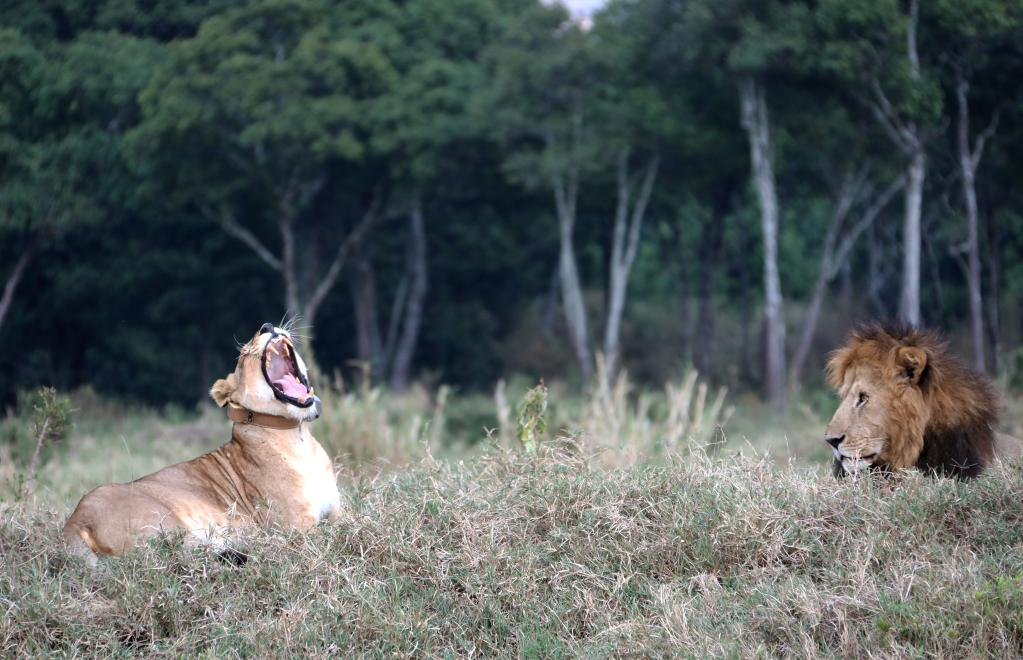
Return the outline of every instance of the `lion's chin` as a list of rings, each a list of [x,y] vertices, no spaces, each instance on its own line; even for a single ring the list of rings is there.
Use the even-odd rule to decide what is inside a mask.
[[[866,472],[872,467],[872,463],[864,459],[843,457],[841,463],[843,469],[846,475],[853,479],[857,479],[862,474]]]

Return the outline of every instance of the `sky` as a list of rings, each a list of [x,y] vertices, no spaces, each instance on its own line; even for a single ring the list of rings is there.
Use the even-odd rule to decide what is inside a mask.
[[[561,3],[568,7],[574,16],[578,18],[587,17],[591,15],[604,4],[606,0],[561,0]]]

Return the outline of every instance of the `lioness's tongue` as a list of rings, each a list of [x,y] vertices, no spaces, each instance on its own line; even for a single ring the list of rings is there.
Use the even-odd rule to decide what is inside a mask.
[[[294,376],[288,374],[277,380],[273,381],[275,386],[286,395],[293,398],[300,399],[308,394],[308,391],[302,383],[296,380]]]

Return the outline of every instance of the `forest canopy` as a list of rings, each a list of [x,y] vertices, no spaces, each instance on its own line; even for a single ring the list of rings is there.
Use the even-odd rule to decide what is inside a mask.
[[[942,330],[971,364],[1018,385],[1023,364],[1023,199],[1018,158],[1023,151],[1023,5],[1013,0],[613,0],[585,19],[538,0],[199,0],[194,2],[14,0],[0,7],[0,401],[13,404],[18,391],[44,383],[65,389],[86,385],[128,400],[192,404],[231,366],[235,348],[265,321],[300,316],[308,353],[325,374],[365,369],[378,381],[400,390],[416,379],[481,389],[510,374],[585,381],[602,365],[659,384],[691,364],[712,380],[761,394],[780,408],[799,387],[819,384],[825,356],[860,319],[895,319]]]

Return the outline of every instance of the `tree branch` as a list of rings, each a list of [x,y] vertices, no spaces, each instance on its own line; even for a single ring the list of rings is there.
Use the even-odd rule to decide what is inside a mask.
[[[652,190],[658,173],[660,160],[659,154],[655,154],[649,159],[642,181],[639,194],[635,204],[629,229],[629,237],[624,261],[627,268],[631,269],[637,254],[641,229]]]
[[[201,209],[204,215],[218,223],[225,232],[241,241],[251,249],[259,258],[276,271],[281,271],[283,267],[281,260],[277,257],[267,248],[262,243],[253,233],[239,224],[233,217],[230,211],[225,207],[221,208],[220,213],[216,213],[206,205],[201,205]]]
[[[27,247],[21,253],[6,281],[2,295],[0,295],[0,326],[1,328],[6,316],[12,304],[15,291],[22,278],[27,267],[35,252],[38,239],[33,239]]]
[[[975,139],[973,152],[970,157],[971,163],[975,172],[978,167],[981,159],[987,142],[995,133],[998,127],[1000,116],[1000,112],[995,110],[988,125]]]
[[[340,273],[346,259],[354,244],[362,240],[379,218],[383,195],[379,185],[374,192],[370,205],[357,226],[346,236],[339,246],[331,264],[307,302],[307,314],[316,310],[333,287]]]
[[[878,196],[870,207],[866,210],[861,218],[844,237],[836,250],[828,276],[829,281],[835,277],[861,234],[874,222],[876,218],[898,192],[903,189],[907,181],[907,174],[903,173]]]
[[[910,153],[917,145],[917,136],[905,126],[903,125],[878,80],[875,78],[870,82],[875,101],[860,98],[869,108],[890,138],[903,152]]]

